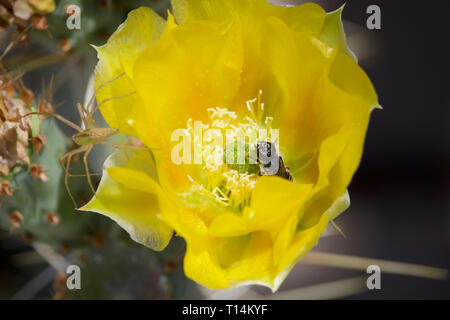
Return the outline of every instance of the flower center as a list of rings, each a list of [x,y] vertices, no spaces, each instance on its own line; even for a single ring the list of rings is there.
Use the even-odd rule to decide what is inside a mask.
[[[262,141],[274,145],[278,143],[278,131],[271,128],[272,118],[268,117],[263,118],[265,104],[261,102],[262,91],[260,91],[257,98],[247,101],[246,105],[249,115],[239,115],[225,108],[216,107],[207,109],[209,120],[206,124],[188,119],[185,131],[193,139],[194,151],[194,162],[201,165],[201,181],[193,179],[190,175],[188,179],[192,182],[193,192],[198,192],[223,205],[239,211],[250,204],[252,191],[255,187],[257,179],[262,174],[261,170],[265,170],[262,166],[262,162],[258,152],[258,146]]]

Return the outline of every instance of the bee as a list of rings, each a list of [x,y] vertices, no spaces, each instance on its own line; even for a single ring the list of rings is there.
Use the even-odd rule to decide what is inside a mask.
[[[267,175],[271,175],[278,176],[287,180],[294,181],[288,167],[284,163],[283,159],[277,152],[275,145],[270,142],[264,141],[259,141],[256,146],[257,163],[259,164],[259,176]]]

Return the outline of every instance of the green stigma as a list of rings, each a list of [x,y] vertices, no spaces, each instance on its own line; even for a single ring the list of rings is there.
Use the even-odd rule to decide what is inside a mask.
[[[239,141],[235,141],[232,143],[230,143],[225,146],[224,159],[224,163],[231,169],[235,170],[239,173],[253,174],[257,174],[259,171],[259,167],[255,159],[250,159],[251,150],[249,144],[244,143]],[[240,158],[238,154],[242,154]],[[255,154],[257,152],[251,152]]]

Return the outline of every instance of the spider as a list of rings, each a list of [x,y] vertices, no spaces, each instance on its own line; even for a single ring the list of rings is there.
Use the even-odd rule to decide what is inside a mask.
[[[85,108],[81,103],[75,103],[84,128],[68,120],[62,116],[53,112],[32,112],[23,116],[29,116],[34,114],[54,117],[77,131],[72,137],[72,141],[78,146],[76,149],[65,152],[59,157],[59,161],[65,173],[65,187],[76,208],[77,204],[68,184],[68,180],[69,176],[86,176],[90,188],[95,195],[95,189],[92,182],[88,164],[88,157],[94,146],[100,144],[102,145],[119,146],[106,140],[118,133],[118,129],[97,127],[93,115],[101,105],[111,100],[123,98],[130,96],[137,92],[134,92],[114,97],[107,98],[97,104],[96,108],[91,108],[93,102],[97,94],[103,87],[125,75],[123,72],[114,78],[101,84],[94,93]],[[74,175],[69,172],[72,157],[78,154],[83,154],[83,162],[85,169],[85,175]],[[122,146],[140,148],[132,145],[119,145]]]

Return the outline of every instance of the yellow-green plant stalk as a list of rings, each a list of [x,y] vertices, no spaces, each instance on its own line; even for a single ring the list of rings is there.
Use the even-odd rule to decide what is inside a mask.
[[[359,164],[371,111],[378,106],[376,94],[370,81],[345,43],[340,10],[327,14],[319,5],[307,4],[295,7],[277,7],[263,0],[172,0],[173,14],[165,21],[150,9],[142,8],[130,12],[127,21],[113,34],[105,45],[97,48],[99,60],[96,71],[96,88],[125,71],[126,75],[99,90],[98,101],[137,92],[123,99],[113,99],[102,105],[100,110],[110,126],[139,139],[146,147],[141,149],[120,148],[105,162],[103,176],[95,197],[81,210],[94,211],[110,217],[128,231],[133,239],[155,250],[161,250],[166,247],[174,232],[185,239],[187,247],[184,263],[185,272],[188,277],[210,288],[229,288],[239,285],[253,283],[264,285],[276,290],[296,262],[315,245],[328,223],[348,207],[349,199],[346,188]],[[283,168],[289,168],[289,174],[264,174],[260,163],[237,166],[218,161],[231,150],[226,147],[212,150],[207,143],[213,140],[211,131],[222,135],[239,131],[254,132],[261,130],[278,130],[278,137],[269,141],[277,145],[276,153]],[[173,156],[180,143],[173,134],[182,130],[196,151],[191,159],[183,153],[181,161],[175,161]],[[261,138],[243,142],[247,160],[251,160],[247,153]]]

